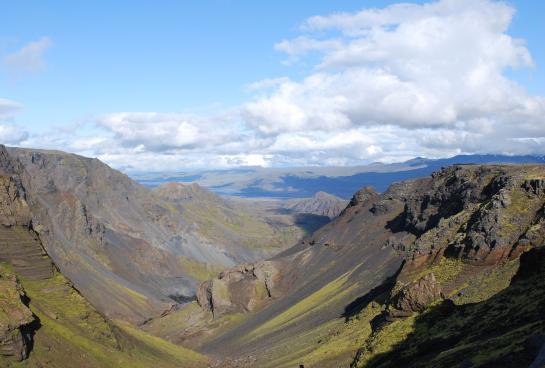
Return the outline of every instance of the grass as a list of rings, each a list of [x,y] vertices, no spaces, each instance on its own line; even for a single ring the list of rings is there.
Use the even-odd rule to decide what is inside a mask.
[[[28,359],[17,363],[0,356],[0,366],[33,368],[44,367],[96,367],[145,368],[152,367],[163,368],[186,367],[207,367],[207,358],[193,351],[173,344],[138,329],[125,322],[110,322],[101,315],[73,288],[65,277],[58,273],[53,278],[36,281],[21,278],[21,283],[30,300],[29,307],[40,322],[39,328],[35,331],[33,348]],[[10,270],[0,263],[0,273],[5,274]]]
[[[343,288],[349,278],[349,273],[346,273],[300,301],[280,314],[260,326],[249,334],[248,338],[255,338],[283,327],[288,324],[295,323],[306,315],[312,313],[316,313],[318,309],[322,308],[327,304],[333,303],[343,297],[345,293],[349,292],[351,288]],[[352,285],[354,288],[356,285]]]
[[[184,256],[179,256],[179,260],[182,268],[189,276],[196,280],[201,281],[205,281],[214,278],[226,267],[204,263],[192,260]]]
[[[545,324],[542,313],[545,300],[545,281],[542,271],[536,273],[529,278],[512,283],[512,277],[518,268],[518,261],[510,261],[472,276],[464,288],[466,295],[447,313],[439,304],[433,305],[421,314],[416,314],[407,319],[394,322],[373,333],[363,346],[362,351],[357,362],[358,367],[416,366],[421,367],[454,367],[464,363],[469,366],[528,366],[534,356],[526,350],[526,340],[534,334],[545,334]]]
[[[315,344],[311,351],[288,362],[286,366],[296,366],[300,362],[304,362],[305,366],[315,366],[319,365],[324,366],[332,366],[341,364],[341,362],[350,362],[358,349],[366,340],[371,335],[372,331],[370,321],[381,313],[381,305],[375,302],[371,302],[360,313],[357,317],[344,322],[340,319],[324,326],[328,330],[335,332],[329,333],[323,337],[318,338],[314,338]]]

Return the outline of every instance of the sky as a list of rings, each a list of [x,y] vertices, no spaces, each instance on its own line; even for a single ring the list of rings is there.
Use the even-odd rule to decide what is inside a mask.
[[[165,171],[246,166],[330,166],[401,161],[419,156],[434,158],[473,153],[545,154],[545,30],[543,1],[446,0],[409,2],[381,1],[246,1],[222,0],[198,1],[0,1],[0,142],[6,145],[64,150],[100,159],[123,171]]]

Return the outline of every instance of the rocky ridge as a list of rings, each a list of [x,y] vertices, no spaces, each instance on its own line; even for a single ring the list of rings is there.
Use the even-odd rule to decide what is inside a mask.
[[[304,213],[313,214],[319,216],[325,216],[331,219],[336,218],[347,205],[347,201],[333,195],[320,191],[315,194],[312,198],[303,199],[295,201],[290,201],[286,208],[297,213]]]
[[[408,339],[407,348],[419,343],[409,338],[413,321],[436,309],[439,315],[456,316],[460,308],[476,313],[498,295],[503,303],[510,300],[515,308],[522,308],[521,301],[510,291],[529,285],[515,282],[515,274],[531,273],[530,279],[543,278],[541,269],[528,272],[528,257],[519,262],[520,257],[545,244],[545,167],[540,165],[459,165],[443,169],[427,178],[397,183],[380,195],[367,188],[358,192],[340,216],[294,247],[271,259],[277,273],[282,275],[275,287],[277,296],[263,299],[255,309],[234,308],[235,312],[248,314],[242,322],[203,345],[201,351],[228,356],[236,352],[233,359],[249,356],[260,366],[288,367],[297,364],[325,367],[344,361],[348,365],[358,350],[354,366],[388,366],[385,359],[377,360],[380,355],[403,348],[403,338]],[[489,358],[474,355],[478,349],[469,350],[464,363],[486,360],[506,363],[517,350],[526,352],[515,359],[527,362],[532,353],[525,348],[525,339],[513,334],[517,328],[525,331],[532,326],[543,333],[543,324],[534,322],[540,311],[532,308],[528,322],[521,320],[505,328],[505,344],[498,344],[488,337],[480,337],[488,343]],[[234,306],[238,300],[251,300],[251,295],[240,294],[240,277],[223,279],[217,293]],[[217,278],[202,285],[205,295],[213,295]],[[303,337],[320,343],[311,351],[296,339]],[[454,360],[435,354],[437,366],[450,366]],[[206,298],[199,298],[200,305],[209,312],[211,307]],[[543,295],[537,293],[531,308],[543,301]],[[418,366],[419,356],[411,358],[410,350],[406,350],[406,359],[415,359],[414,366]],[[324,332],[332,327],[337,331],[333,336]],[[449,344],[454,347],[463,342],[453,339]],[[242,279],[252,278],[251,273],[243,273]],[[436,354],[447,348],[439,344]],[[478,307],[464,307],[477,302]],[[469,322],[465,327],[469,333],[471,326]],[[343,314],[344,322],[336,319]]]

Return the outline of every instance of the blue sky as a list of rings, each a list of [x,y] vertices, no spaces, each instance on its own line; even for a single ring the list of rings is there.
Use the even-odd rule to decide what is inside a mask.
[[[407,123],[397,123],[396,115],[381,121],[379,116],[389,116],[389,110],[369,112],[365,110],[348,113],[334,121],[322,121],[322,116],[337,115],[337,109],[310,113],[323,96],[314,96],[303,85],[304,79],[315,74],[323,76],[322,62],[357,38],[340,24],[306,31],[300,27],[312,16],[330,17],[339,12],[349,15],[373,8],[387,12],[396,1],[267,1],[92,1],[82,2],[54,1],[29,1],[3,2],[0,18],[0,97],[18,104],[20,108],[6,115],[1,123],[9,127],[6,134],[16,131],[22,136],[19,142],[0,136],[10,144],[59,148],[100,157],[115,166],[130,169],[126,163],[131,155],[139,155],[146,163],[166,155],[175,167],[192,166],[188,161],[172,159],[178,157],[202,156],[200,139],[181,138],[165,145],[139,141],[145,131],[176,129],[185,137],[204,137],[207,131],[230,124],[234,128],[206,144],[210,162],[217,166],[234,166],[248,164],[280,165],[353,164],[379,160],[390,161],[413,156],[439,156],[477,152],[481,141],[472,139],[473,132],[465,127],[478,125],[481,131],[502,124],[513,124],[513,116],[497,116],[487,110],[466,118],[460,104],[453,103],[456,117],[448,121],[449,126],[438,124],[451,110],[432,115],[420,108]],[[524,41],[533,62],[513,69],[511,58],[500,65],[501,77],[514,82],[526,93],[520,96],[521,105],[527,106],[526,97],[545,96],[544,1],[512,1],[507,4],[516,10],[505,33],[493,29],[486,39],[504,34]],[[444,148],[425,143],[394,144],[397,129],[424,129],[446,141]],[[498,147],[502,153],[542,153],[542,132],[530,129],[524,136],[502,137],[517,140],[538,139],[530,152],[506,145]],[[446,18],[471,8],[470,1],[444,1],[435,16]],[[391,54],[388,60],[358,60],[358,68],[396,70],[392,59],[408,56]],[[331,137],[339,137],[335,141],[368,149],[348,155],[330,142],[313,151],[314,142],[326,142]],[[497,2],[483,1],[482,13],[473,12],[487,20],[504,11]],[[295,44],[302,37],[306,40],[342,42],[343,46],[326,47]],[[351,62],[328,66],[327,73],[332,76],[355,69]],[[542,124],[538,117],[542,101],[533,99],[531,116],[525,124]],[[363,99],[368,88],[362,75],[362,83],[348,95],[343,90],[331,98],[348,99],[361,88]],[[257,81],[279,78],[271,89],[257,90],[247,87]],[[41,50],[30,56],[13,57],[31,43]],[[462,132],[467,145],[455,147],[449,142]],[[305,90],[301,95],[283,94],[282,89],[294,87]],[[141,135],[127,135],[136,119]],[[295,107],[281,110],[287,104],[282,98],[300,101]],[[434,96],[427,85],[416,98]],[[106,115],[138,111],[147,115],[132,116]],[[462,52],[464,38],[451,49],[455,58],[457,46]],[[88,140],[73,147],[66,143],[76,139]],[[218,149],[227,140],[241,143]],[[384,38],[373,39],[375,52]],[[449,3],[467,4],[453,10]],[[404,70],[391,75],[404,79]],[[289,47],[278,46],[282,41],[291,42]],[[495,89],[491,83],[478,88]],[[270,117],[281,111],[279,120]],[[422,79],[417,80],[414,85],[420,88]],[[454,82],[455,74],[445,81]],[[362,136],[359,141],[347,137]],[[473,96],[459,96],[461,101]],[[300,121],[299,114],[309,115]],[[426,12],[424,6],[415,12]],[[98,137],[96,145],[89,143]]]

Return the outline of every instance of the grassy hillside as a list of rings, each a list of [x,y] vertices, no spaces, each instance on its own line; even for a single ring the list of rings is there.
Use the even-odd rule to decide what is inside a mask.
[[[34,325],[33,344],[28,359],[18,362],[6,357],[0,357],[0,367],[53,367],[57,368],[68,367],[142,367],[207,367],[207,359],[200,354],[151,336],[123,322],[110,322],[105,319],[73,288],[65,277],[57,273],[53,278],[42,280],[31,280],[20,277],[20,283],[28,297],[30,309],[39,321]],[[13,272],[8,264],[0,262],[0,274],[3,279]]]

